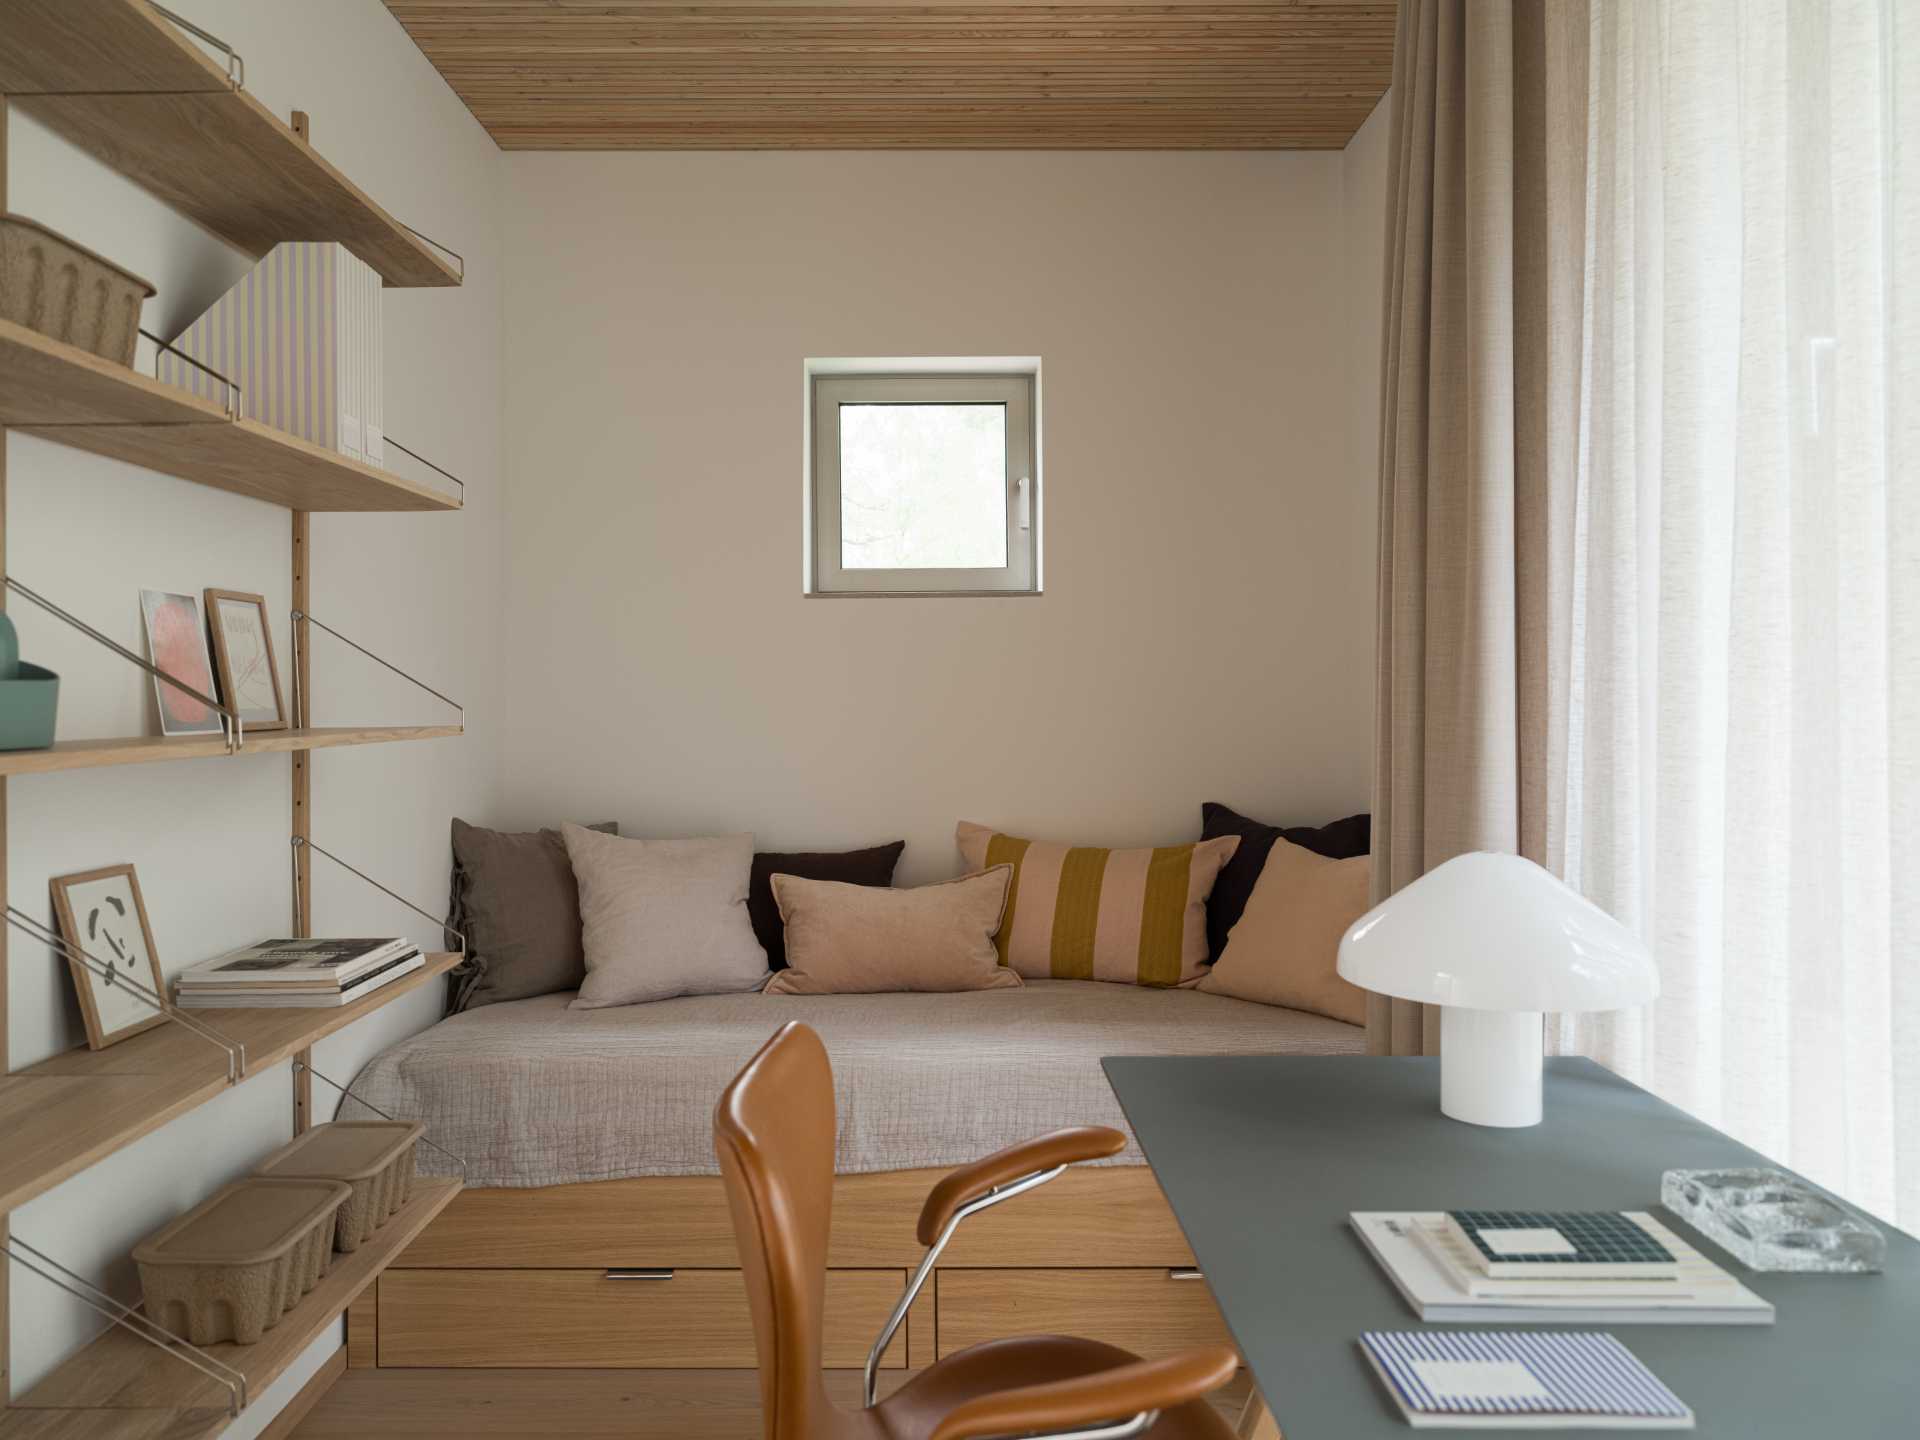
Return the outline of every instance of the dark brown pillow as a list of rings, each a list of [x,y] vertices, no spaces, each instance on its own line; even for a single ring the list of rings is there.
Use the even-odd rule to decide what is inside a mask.
[[[468,965],[457,971],[450,1007],[454,1011],[579,988],[585,976],[577,884],[559,831],[551,829],[520,833],[491,830],[455,818],[452,822],[453,871],[448,925],[466,934]],[[608,820],[589,828],[617,835],[617,824]]]
[[[812,880],[831,881],[883,888],[891,886],[895,867],[906,842],[900,841],[850,852],[820,852],[758,853],[753,857],[747,904],[754,932],[767,954],[769,965],[774,971],[787,968],[783,922],[771,888],[771,876],[777,873]]]
[[[1229,933],[1244,911],[1275,842],[1282,838],[1329,859],[1349,859],[1370,854],[1370,814],[1358,814],[1317,827],[1277,827],[1254,821],[1217,802],[1203,803],[1203,840],[1233,835],[1241,837],[1241,845],[1218,875],[1207,902],[1208,963],[1212,963],[1224,952]]]

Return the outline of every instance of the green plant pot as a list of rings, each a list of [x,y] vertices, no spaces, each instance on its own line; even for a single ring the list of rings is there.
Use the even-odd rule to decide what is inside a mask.
[[[50,748],[54,740],[59,680],[55,673],[23,660],[19,665],[19,679],[0,681],[0,751]]]

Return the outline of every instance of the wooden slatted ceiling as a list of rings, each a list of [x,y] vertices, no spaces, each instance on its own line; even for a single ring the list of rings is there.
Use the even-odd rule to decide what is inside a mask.
[[[503,149],[1316,149],[1344,147],[1391,80],[1395,0],[1284,0],[1238,4],[1214,0],[1068,0],[1064,3],[964,0],[842,0],[385,0],[393,14]]]

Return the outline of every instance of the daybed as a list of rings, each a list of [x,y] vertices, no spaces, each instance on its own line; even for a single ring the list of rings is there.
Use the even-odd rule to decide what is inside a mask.
[[[378,1109],[427,1123],[429,1138],[465,1159],[468,1189],[400,1258],[350,1317],[351,1363],[389,1366],[753,1368],[755,1360],[748,1310],[711,1139],[711,1111],[726,1082],[784,1019],[804,1020],[824,1037],[836,1069],[840,1151],[826,1320],[828,1363],[856,1369],[919,1256],[913,1221],[938,1172],[1059,1125],[1126,1125],[1098,1066],[1104,1054],[1363,1053],[1365,1030],[1330,1018],[1199,993],[1093,982],[1036,980],[1022,988],[954,994],[695,997],[603,1010],[568,1010],[566,993],[485,1007],[451,1018],[377,1056],[352,1088]],[[1109,1163],[1077,1168],[1018,1203],[982,1215],[957,1237],[885,1362],[908,1368],[989,1337],[1059,1330],[1157,1355],[1225,1335],[1187,1245],[1133,1146]],[[424,1170],[454,1168],[423,1147]]]

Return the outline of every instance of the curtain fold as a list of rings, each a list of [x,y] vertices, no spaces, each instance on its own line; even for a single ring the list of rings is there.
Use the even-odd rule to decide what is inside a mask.
[[[1374,820],[1374,897],[1379,900],[1457,853],[1495,849],[1547,860],[1552,777],[1565,756],[1549,739],[1564,703],[1570,605],[1564,557],[1571,547],[1583,249],[1585,3],[1547,6],[1499,0],[1402,0],[1393,87],[1383,378]],[[1378,1054],[1434,1053],[1438,1018],[1419,1005],[1375,995],[1369,1003],[1369,1047]]]
[[[1382,408],[1374,883],[1378,899],[1465,849],[1515,851],[1546,865],[1649,939],[1662,970],[1663,996],[1642,1011],[1549,1018],[1549,1047],[1589,1054],[1843,1194],[1910,1227],[1920,1222],[1920,614],[1920,5],[1904,0],[1649,0],[1633,4],[1402,0],[1395,62]],[[1430,1053],[1437,1028],[1416,1006],[1374,998],[1368,1034],[1376,1052]]]

